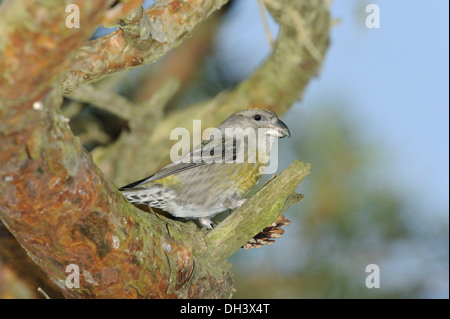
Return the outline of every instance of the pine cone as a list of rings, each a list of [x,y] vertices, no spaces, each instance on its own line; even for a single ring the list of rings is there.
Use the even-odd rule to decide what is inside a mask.
[[[272,224],[266,227],[243,246],[244,249],[259,248],[264,245],[269,245],[276,241],[274,240],[280,237],[284,234],[284,230],[279,227],[281,227],[289,225],[291,221],[284,218],[284,215],[280,215]]]

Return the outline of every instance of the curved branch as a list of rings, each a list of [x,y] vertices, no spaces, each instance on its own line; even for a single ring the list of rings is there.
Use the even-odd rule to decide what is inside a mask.
[[[208,246],[208,255],[213,259],[226,259],[245,244],[248,241],[265,227],[274,221],[292,205],[300,200],[304,197],[294,192],[297,187],[300,183],[310,172],[310,166],[299,161],[295,161],[279,175],[270,181],[256,194],[246,201],[244,205],[237,209],[227,218],[215,228],[206,234],[205,239]]]
[[[192,29],[212,13],[230,0],[202,0],[176,1],[158,1],[145,11],[145,16],[138,11],[124,22],[129,23],[133,21],[137,28],[145,31],[148,26],[149,32],[138,32],[129,25],[124,30],[120,29],[110,34],[89,42],[82,46],[74,58],[74,62],[66,72],[62,82],[64,94],[68,94],[81,85],[96,81],[114,72],[125,70],[152,63],[178,45],[189,36]]]

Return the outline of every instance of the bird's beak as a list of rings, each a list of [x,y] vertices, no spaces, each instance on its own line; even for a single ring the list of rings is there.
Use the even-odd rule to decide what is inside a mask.
[[[277,137],[282,138],[288,136],[289,138],[291,137],[290,132],[288,128],[284,122],[278,119],[277,123],[274,125],[270,125],[269,128],[269,135],[273,135]]]

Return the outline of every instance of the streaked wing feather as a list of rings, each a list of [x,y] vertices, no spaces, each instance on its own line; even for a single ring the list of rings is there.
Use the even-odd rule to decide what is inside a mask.
[[[206,140],[204,141],[190,152],[184,155],[174,162],[166,166],[156,173],[150,176],[125,186],[120,189],[121,191],[132,188],[142,187],[146,184],[178,173],[190,169],[214,162],[232,162],[236,157],[236,143],[233,143],[233,149],[231,153],[225,151],[226,144],[225,143],[225,137],[221,140],[215,141]],[[222,151],[218,154],[203,154],[205,150],[208,151],[212,150],[215,146],[220,146]],[[217,145],[220,141],[221,145]],[[204,161],[206,157],[208,161]]]

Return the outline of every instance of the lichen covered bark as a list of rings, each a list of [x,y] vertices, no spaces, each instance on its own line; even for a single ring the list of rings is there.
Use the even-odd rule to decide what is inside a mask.
[[[208,235],[191,222],[181,223],[150,212],[144,212],[129,204],[94,162],[73,135],[59,110],[63,88],[75,87],[111,72],[151,62],[150,55],[133,60],[127,55],[143,48],[132,39],[120,38],[120,31],[102,40],[104,46],[120,44],[108,52],[118,54],[113,64],[107,56],[102,62],[89,64],[107,53],[94,50],[97,42],[86,43],[96,26],[115,14],[110,7],[114,1],[79,1],[81,29],[67,29],[65,25],[65,7],[72,2],[39,1],[21,2],[5,0],[0,7],[0,165],[0,218],[31,258],[60,289],[65,298],[224,298],[233,295],[232,276],[226,258],[237,249],[245,237],[253,236],[255,225],[263,227],[265,220],[258,221],[258,214],[249,214],[248,205],[241,210],[251,218],[236,224],[235,233],[240,241],[225,241],[233,236],[225,224]],[[282,114],[298,96],[320,64],[320,52],[325,53],[328,36],[328,15],[325,2],[270,0],[267,4],[284,29],[273,54],[259,70],[235,90],[221,94],[215,100],[192,106],[165,118],[155,118],[147,140],[153,148],[141,144],[141,149],[152,149],[150,156],[143,155],[148,168],[155,167],[167,159],[167,139],[172,128],[185,125],[193,118],[201,117],[206,125],[217,124],[232,112],[252,106],[267,106]],[[148,16],[154,25],[149,49],[156,58],[181,41],[196,23],[225,2],[221,0],[211,1],[159,1]],[[257,194],[272,200],[253,206],[262,214],[270,213],[267,223],[283,209],[300,179],[273,193],[269,188]],[[80,288],[66,286],[67,265],[76,265],[80,272]],[[157,21],[158,13],[162,24],[181,18],[171,32]],[[115,149],[115,156],[126,153],[133,154],[133,148]],[[140,2],[130,1],[124,10],[129,14]],[[283,19],[284,6],[297,14]],[[164,91],[154,99],[163,106],[166,95]],[[119,174],[115,160],[109,159],[113,174]],[[287,59],[285,55],[292,51],[294,59]],[[239,221],[239,215],[229,222]],[[219,241],[228,243],[221,248]],[[130,50],[118,52],[125,47]]]

